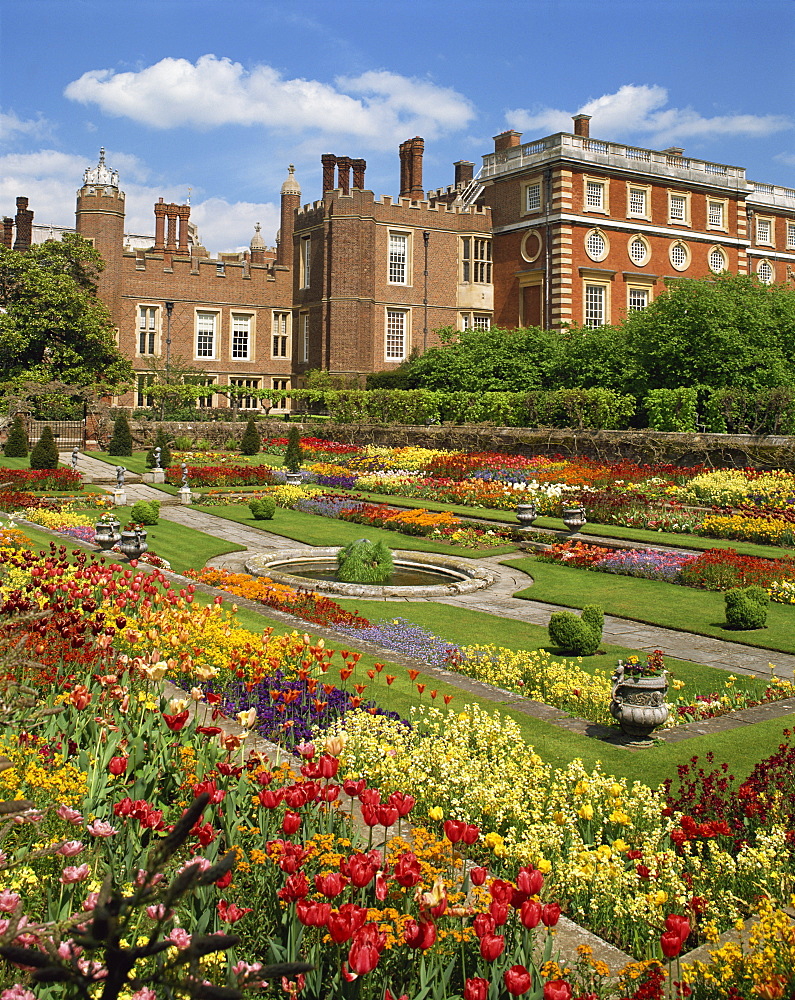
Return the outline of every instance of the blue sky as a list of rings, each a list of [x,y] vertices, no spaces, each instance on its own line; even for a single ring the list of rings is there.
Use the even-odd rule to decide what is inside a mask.
[[[156,198],[190,202],[203,242],[213,252],[247,245],[258,220],[270,245],[277,229],[279,189],[292,162],[306,203],[320,197],[320,153],[328,152],[367,159],[366,185],[377,194],[398,194],[398,144],[416,134],[426,138],[425,189],[451,184],[455,159],[479,160],[493,148],[492,136],[510,127],[524,133],[524,141],[571,128],[571,114],[590,113],[592,137],[656,148],[679,145],[692,157],[746,167],[749,179],[795,188],[795,113],[792,72],[795,43],[795,4],[790,0],[598,0],[393,0],[389,4],[360,0],[12,0],[0,0],[0,214],[13,214],[15,196],[28,195],[38,224],[74,225],[74,193],[103,145],[127,195],[127,231],[151,234]]]

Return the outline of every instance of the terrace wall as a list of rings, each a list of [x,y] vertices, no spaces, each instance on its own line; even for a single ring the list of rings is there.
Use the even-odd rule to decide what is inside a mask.
[[[576,456],[613,461],[621,459],[642,463],[669,463],[681,466],[701,464],[714,467],[780,468],[795,472],[795,436],[764,436],[672,433],[643,430],[599,431],[556,429],[504,428],[486,425],[433,426],[341,424],[308,421],[300,424],[302,435],[360,445],[373,444],[393,447],[410,446],[455,450],[492,451],[526,455],[534,454]],[[161,425],[168,436],[192,435],[195,440],[208,439],[219,447],[229,438],[239,439],[245,430],[246,422],[170,422],[130,421],[136,447],[151,446]],[[294,423],[268,420],[257,423],[263,437],[286,437]]]

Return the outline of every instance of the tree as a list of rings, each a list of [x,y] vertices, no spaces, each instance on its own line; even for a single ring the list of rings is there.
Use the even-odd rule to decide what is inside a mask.
[[[111,440],[108,446],[108,454],[114,456],[132,456],[132,436],[127,415],[122,412],[115,418],[113,433]]]
[[[623,324],[636,359],[642,384],[636,391],[683,386],[734,387],[754,391],[770,386],[793,385],[795,381],[795,293],[785,286],[765,285],[752,276],[723,275],[708,279],[678,279],[645,310],[632,313]]]
[[[261,439],[256,427],[256,423],[253,417],[248,420],[246,428],[242,437],[239,450],[242,455],[252,456],[259,453],[261,446]]]
[[[6,457],[27,457],[29,449],[29,442],[24,422],[21,414],[16,414],[3,449]]]
[[[132,367],[116,347],[114,326],[107,308],[96,296],[96,280],[104,265],[100,256],[90,243],[76,234],[65,234],[61,241],[51,240],[22,252],[0,247],[0,365],[5,378],[25,377],[39,381],[61,380],[81,385],[101,382],[117,385],[132,379]]]
[[[30,456],[30,468],[34,470],[47,469],[57,469],[59,462],[59,454],[52,430],[49,425],[45,425],[38,441],[31,451]]]
[[[300,432],[298,426],[293,425],[288,432],[288,440],[284,457],[284,467],[291,472],[299,472],[303,459],[303,451],[300,441]]]

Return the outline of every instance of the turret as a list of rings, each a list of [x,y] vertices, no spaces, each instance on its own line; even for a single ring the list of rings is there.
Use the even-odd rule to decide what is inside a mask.
[[[277,264],[292,268],[294,261],[293,237],[295,212],[300,208],[301,196],[301,189],[294,175],[295,167],[290,163],[288,170],[288,176],[281,187],[281,215],[279,239],[277,253]]]
[[[99,280],[99,293],[118,325],[121,317],[120,275],[122,263],[125,213],[125,195],[119,188],[119,174],[105,164],[105,149],[101,148],[97,166],[85,170],[83,185],[77,193],[76,229],[79,234],[92,241],[96,250],[101,254],[106,266]]]

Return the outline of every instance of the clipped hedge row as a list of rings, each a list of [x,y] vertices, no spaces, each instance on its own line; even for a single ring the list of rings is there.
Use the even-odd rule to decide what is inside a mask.
[[[645,397],[643,403],[650,429],[671,432],[693,432],[700,430],[710,433],[769,435],[790,435],[795,433],[795,389],[787,386],[774,387],[752,392],[745,389],[729,388],[716,389],[698,386],[651,390]]]

